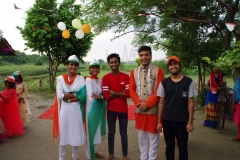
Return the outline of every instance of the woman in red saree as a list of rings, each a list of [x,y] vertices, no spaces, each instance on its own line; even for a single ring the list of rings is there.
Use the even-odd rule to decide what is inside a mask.
[[[4,125],[6,136],[7,137],[15,137],[25,133],[24,128],[20,115],[18,101],[17,95],[15,87],[15,80],[13,76],[8,76],[7,78],[3,79],[3,81],[5,84],[6,89],[1,93],[0,94],[0,101],[1,113],[0,113],[2,121]]]
[[[206,98],[205,107],[205,120],[203,124],[205,126],[209,126],[213,128],[216,128],[217,124],[218,112],[218,91],[222,89],[222,83],[223,83],[222,79],[222,75],[219,68],[216,68],[214,67],[211,74],[210,74],[208,82],[208,90]]]

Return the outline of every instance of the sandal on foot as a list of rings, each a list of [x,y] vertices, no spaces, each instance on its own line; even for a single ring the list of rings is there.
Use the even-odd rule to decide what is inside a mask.
[[[232,137],[234,138],[231,138],[231,140],[236,141],[240,141],[240,138],[236,137]]]

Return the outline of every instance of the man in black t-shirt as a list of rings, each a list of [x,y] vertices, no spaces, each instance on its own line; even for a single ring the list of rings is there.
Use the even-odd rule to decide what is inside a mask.
[[[188,133],[194,129],[193,124],[193,120],[194,106],[193,97],[197,95],[194,83],[192,79],[181,74],[181,66],[179,57],[173,56],[169,57],[167,62],[168,68],[171,74],[171,76],[163,80],[160,84],[158,89],[157,96],[160,97],[158,115],[158,124],[157,128],[160,132],[164,129],[164,137],[166,145],[166,156],[167,160],[174,160],[175,146],[175,136],[178,142],[179,154],[179,160],[188,160],[188,151],[187,147],[188,139]]]

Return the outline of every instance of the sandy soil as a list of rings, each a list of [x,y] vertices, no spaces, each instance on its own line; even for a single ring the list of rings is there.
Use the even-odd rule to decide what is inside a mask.
[[[28,96],[28,100],[31,106],[33,112],[31,116],[31,122],[26,125],[26,134],[16,138],[9,138],[0,144],[0,160],[58,160],[58,147],[59,139],[56,139],[54,143],[52,141],[52,120],[38,119],[38,116],[45,112],[53,103],[53,99],[43,99],[41,94],[32,93]],[[197,110],[195,113],[195,119],[194,124],[195,130],[191,134],[189,140],[189,160],[240,160],[240,142],[232,141],[229,139],[237,135],[237,127],[228,119],[225,124],[225,128],[221,129],[219,134],[215,129],[201,126],[204,118],[202,111]],[[134,128],[135,121],[130,120],[128,125],[129,151],[128,157],[132,160],[139,160],[139,151],[137,137],[137,132]],[[115,140],[115,158],[112,160],[118,160],[122,159],[121,144],[119,130],[117,129]],[[159,143],[159,150],[157,160],[165,160],[164,149],[165,151],[165,145],[163,137],[161,135]],[[100,145],[99,143],[99,153],[108,155],[107,141],[106,137]],[[79,147],[79,160],[85,160],[86,158],[84,147]],[[66,160],[71,160],[71,147],[67,146]],[[175,159],[178,159],[178,152],[176,144],[176,152]],[[132,104],[131,99],[128,104]]]

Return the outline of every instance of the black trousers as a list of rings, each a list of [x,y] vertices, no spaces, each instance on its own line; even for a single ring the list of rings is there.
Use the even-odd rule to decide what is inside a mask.
[[[127,156],[128,152],[128,138],[127,134],[128,118],[128,113],[124,113],[116,112],[108,110],[107,111],[107,115],[108,119],[107,124],[108,122],[108,146],[109,154],[114,154],[114,140],[116,129],[116,120],[118,116],[120,131],[122,147],[122,152],[123,156]]]
[[[163,120],[163,125],[164,137],[166,145],[166,152],[165,152],[167,160],[174,160],[175,154],[175,137],[176,137],[179,150],[179,160],[188,160],[188,133],[186,129],[187,123],[189,122],[178,122]]]

